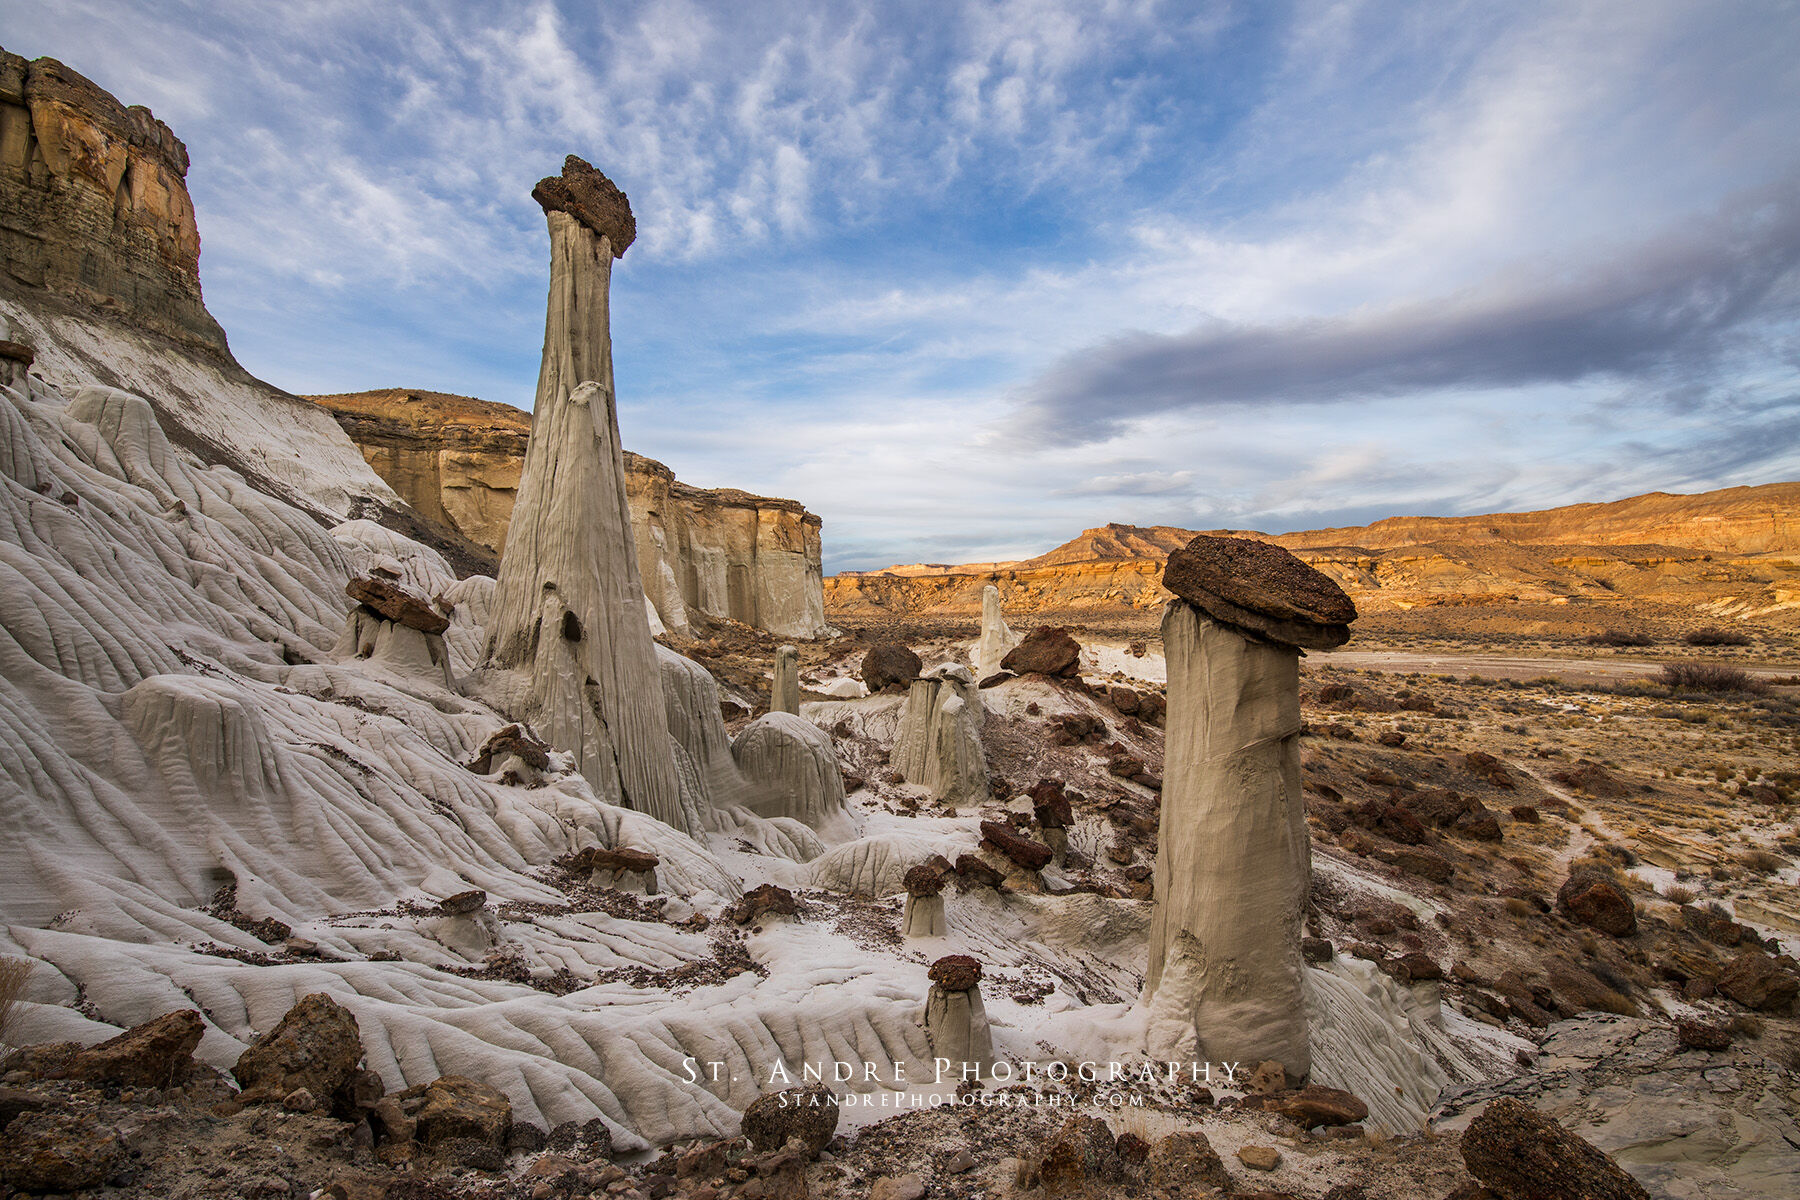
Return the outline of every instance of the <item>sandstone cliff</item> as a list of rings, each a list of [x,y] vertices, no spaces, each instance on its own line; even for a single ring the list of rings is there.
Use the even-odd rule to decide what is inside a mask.
[[[114,312],[143,327],[222,354],[227,347],[224,333],[203,306],[198,274],[199,234],[185,179],[189,164],[187,149],[166,125],[141,106],[128,107],[54,58],[29,61],[0,49],[0,257],[14,280]]]
[[[1630,614],[1800,623],[1800,483],[1782,483],[1682,496],[1657,493],[1606,504],[1584,504],[1537,512],[1458,518],[1395,517],[1365,527],[1318,530],[1276,536],[1232,531],[1277,542],[1334,579],[1370,615],[1453,609],[1466,625],[1471,612],[1525,614],[1539,626],[1588,624],[1596,629]],[[1091,529],[1042,556],[1010,563],[904,566],[877,572],[845,573],[826,581],[826,605],[835,618],[922,617],[972,621],[980,613],[983,587],[997,585],[1007,612],[1015,617],[1149,625],[1167,597],[1159,578],[1169,550],[1185,543],[1197,531],[1113,524]]]
[[[644,590],[666,626],[681,633],[690,630],[693,616],[730,619],[786,637],[813,639],[825,633],[822,587],[820,520],[796,501],[756,496],[736,489],[702,489],[683,484],[663,463],[626,452],[627,491]],[[493,551],[502,550],[531,427],[530,415],[509,406],[443,393],[389,389],[311,398],[335,416],[369,463],[418,513]]]

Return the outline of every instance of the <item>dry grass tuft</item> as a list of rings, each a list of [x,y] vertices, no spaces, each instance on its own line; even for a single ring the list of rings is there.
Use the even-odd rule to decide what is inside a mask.
[[[1685,906],[1693,902],[1697,895],[1691,888],[1676,884],[1668,887],[1661,893],[1664,898],[1672,903]]]
[[[0,1045],[8,1044],[8,1033],[14,1017],[17,1003],[23,994],[25,986],[34,966],[32,960],[20,958],[0,958]]]

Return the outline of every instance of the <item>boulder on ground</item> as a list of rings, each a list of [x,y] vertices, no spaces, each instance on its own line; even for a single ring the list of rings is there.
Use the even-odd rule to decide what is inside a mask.
[[[1115,1138],[1103,1120],[1078,1113],[1069,1117],[1044,1150],[1038,1169],[1039,1180],[1046,1195],[1051,1197],[1095,1194],[1095,1190],[1120,1178],[1122,1165],[1117,1157]]]
[[[136,1026],[106,1041],[85,1047],[73,1042],[24,1047],[7,1060],[7,1068],[37,1079],[69,1079],[100,1085],[163,1088],[186,1081],[203,1068],[191,1056],[204,1034],[204,1020],[194,1009],[180,1009]]]
[[[1571,919],[1616,937],[1628,936],[1636,931],[1635,904],[1622,888],[1606,875],[1594,870],[1576,868],[1558,891],[1557,908]]]
[[[1781,1014],[1791,1010],[1800,991],[1800,976],[1781,968],[1774,959],[1757,949],[1746,949],[1721,970],[1715,982],[1717,991],[1751,1009]]]
[[[955,871],[960,889],[967,890],[980,887],[1000,888],[1005,880],[1001,872],[979,857],[971,854],[961,854],[955,863]]]
[[[864,684],[872,695],[890,686],[906,687],[921,674],[922,663],[918,655],[905,645],[894,643],[877,643],[865,654],[859,673]]]
[[[1001,664],[1002,669],[1019,674],[1040,674],[1049,676],[1070,677],[1079,674],[1080,645],[1065,627],[1041,627],[1032,631],[1006,655]]]
[[[418,1085],[394,1096],[403,1114],[412,1121],[417,1139],[426,1146],[434,1147],[456,1140],[468,1140],[503,1150],[512,1124],[512,1107],[507,1097],[489,1085],[462,1076],[446,1075],[425,1085]]]
[[[96,1124],[90,1116],[34,1111],[17,1117],[6,1126],[6,1136],[0,1140],[0,1180],[24,1192],[70,1193],[100,1187],[126,1162],[127,1148],[114,1129]]]
[[[781,916],[797,914],[798,904],[791,891],[774,884],[764,884],[744,894],[729,910],[730,917],[736,924],[745,925],[764,915]]]
[[[1161,1139],[1151,1148],[1144,1167],[1145,1180],[1153,1192],[1181,1198],[1209,1196],[1215,1191],[1230,1192],[1234,1184],[1220,1157],[1202,1132],[1175,1132]]]
[[[829,1143],[837,1128],[840,1110],[828,1088],[816,1083],[762,1096],[745,1110],[741,1123],[741,1132],[755,1150],[766,1153],[782,1149],[790,1139],[797,1139],[809,1154],[816,1155]]]
[[[1726,1026],[1718,1026],[1691,1019],[1680,1019],[1676,1023],[1679,1044],[1684,1047],[1709,1051],[1717,1051],[1728,1049],[1732,1041],[1732,1030]]]
[[[1049,864],[1054,854],[1048,846],[1020,834],[1006,824],[990,821],[982,821],[981,831],[987,844],[1025,871],[1037,871]]]
[[[1277,643],[1327,651],[1349,640],[1349,623],[1356,619],[1356,608],[1340,587],[1327,576],[1279,546],[1255,539],[1200,535],[1169,556],[1162,583],[1166,588],[1216,620],[1231,624]]]
[[[1354,1124],[1368,1118],[1368,1106],[1352,1094],[1344,1090],[1309,1084],[1302,1088],[1275,1093],[1266,1098],[1262,1108],[1287,1117],[1306,1129]]]
[[[355,1072],[364,1053],[355,1016],[323,993],[313,993],[296,1004],[267,1035],[256,1042],[240,1056],[232,1072],[244,1090],[240,1098],[244,1103],[277,1103],[297,1088],[304,1088],[316,1096],[332,1096]]]
[[[1505,1200],[1649,1200],[1647,1191],[1605,1154],[1552,1119],[1516,1099],[1505,1097],[1495,1100],[1463,1133],[1459,1149],[1470,1174]]]
[[[1074,824],[1073,808],[1062,781],[1048,778],[1041,780],[1029,790],[1028,795],[1033,803],[1035,814],[1040,826],[1046,829],[1070,827]]]

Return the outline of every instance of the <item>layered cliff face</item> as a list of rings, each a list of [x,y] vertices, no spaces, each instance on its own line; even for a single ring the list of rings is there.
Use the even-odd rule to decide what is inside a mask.
[[[1403,613],[1412,610],[1535,610],[1534,620],[1603,623],[1636,611],[1710,619],[1748,618],[1784,625],[1800,624],[1800,483],[1780,483],[1684,496],[1657,493],[1606,504],[1584,504],[1537,512],[1458,518],[1392,518],[1368,526],[1258,536],[1282,545],[1335,580],[1368,614]],[[1161,563],[1196,531],[1114,525],[1091,529],[1044,555],[1016,562],[895,567],[886,571],[842,574],[826,581],[827,608],[839,619],[914,616],[972,620],[979,616],[984,586],[996,585],[1007,611],[1015,616],[1149,625],[1169,594],[1160,586]]]
[[[55,59],[29,60],[0,50],[0,252],[8,273],[17,281],[118,313],[143,327],[219,353],[226,352],[226,336],[203,306],[198,273],[200,243],[194,209],[186,189],[188,151],[170,129],[142,106],[128,107]]]
[[[626,485],[644,590],[668,629],[688,632],[694,616],[730,619],[786,637],[813,639],[826,632],[823,607],[820,520],[796,501],[757,496],[735,489],[700,489],[681,483],[667,466],[626,451]],[[388,389],[311,398],[331,412],[362,451],[367,462],[420,514],[493,551],[502,551],[531,428],[531,416],[510,406],[442,393]]]

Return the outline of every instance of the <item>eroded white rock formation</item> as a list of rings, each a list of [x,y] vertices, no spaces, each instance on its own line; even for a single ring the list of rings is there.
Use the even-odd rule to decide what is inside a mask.
[[[965,955],[953,955],[937,960],[930,969],[931,984],[926,1003],[925,1025],[938,1070],[934,1077],[944,1082],[974,1080],[990,1072],[994,1059],[992,1034],[979,989],[980,963]]]
[[[1279,547],[1237,539],[1200,537],[1171,556],[1165,584],[1180,597],[1166,608],[1162,630],[1169,682],[1164,781],[1145,998],[1149,1007],[1148,1050],[1161,1061],[1278,1061],[1295,1080],[1311,1071],[1311,1055],[1300,941],[1311,874],[1297,740],[1301,727],[1296,640],[1337,636],[1324,626],[1346,627],[1355,612],[1335,585]],[[1260,636],[1208,614],[1219,609],[1261,625]]]
[[[889,764],[909,782],[921,785],[952,807],[983,802],[987,795],[988,779],[981,737],[985,714],[974,679],[966,667],[950,664],[934,668],[911,682]]]
[[[776,655],[771,693],[770,711],[799,715],[800,700],[798,651],[795,646],[788,644],[779,647]]]
[[[603,798],[688,830],[660,686],[625,496],[610,341],[608,293],[612,260],[626,249],[635,230],[624,195],[590,165],[571,155],[560,178],[542,180],[533,193],[546,210],[552,246],[551,282],[533,430],[493,600],[488,657],[503,706],[561,749],[574,753],[580,770]]]
[[[1006,654],[1020,643],[1022,635],[1015,633],[1007,624],[1004,618],[999,590],[995,585],[989,584],[983,589],[981,630],[975,653],[975,675],[977,680],[983,680],[999,671]]]
[[[818,830],[844,811],[843,783],[830,735],[802,718],[787,712],[771,712],[751,723],[732,742],[731,753],[752,789],[747,806],[764,817],[788,817]]]

